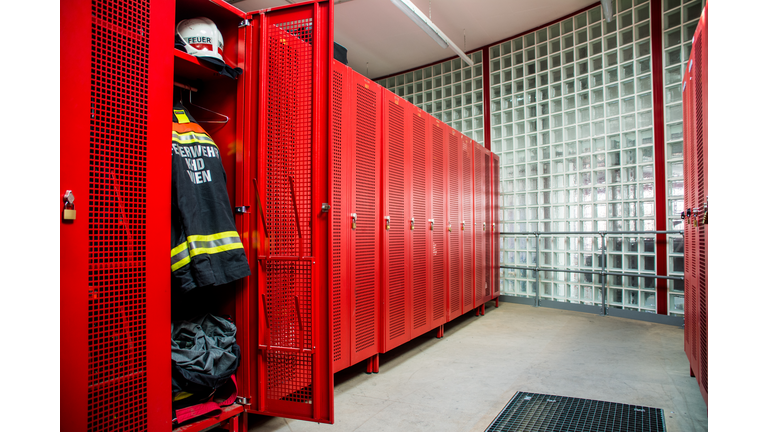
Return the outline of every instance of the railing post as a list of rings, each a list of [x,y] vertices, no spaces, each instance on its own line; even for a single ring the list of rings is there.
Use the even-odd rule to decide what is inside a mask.
[[[536,277],[535,303],[534,307],[540,307],[540,288],[541,290],[540,281],[540,274],[539,270],[540,266],[540,255],[539,238],[540,234],[538,231],[534,233],[535,237],[536,245],[536,265],[535,269]]]
[[[607,257],[606,252],[607,248],[606,237],[607,232],[600,232],[602,240],[602,257],[601,264],[602,270],[601,274],[602,278],[602,285],[601,290],[602,304],[601,315],[605,316],[607,313],[606,294],[607,296],[606,284],[607,274],[606,276],[607,264]]]

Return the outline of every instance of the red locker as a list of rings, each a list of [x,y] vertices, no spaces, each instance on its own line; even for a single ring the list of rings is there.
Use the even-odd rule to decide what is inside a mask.
[[[462,135],[461,140],[461,174],[462,220],[461,224],[462,272],[462,313],[466,313],[474,308],[474,300],[475,296],[474,283],[473,249],[474,243],[474,234],[473,187],[473,158],[474,146],[473,141],[467,137]]]
[[[435,119],[416,107],[411,106],[410,114],[412,121],[412,186],[412,210],[410,223],[412,238],[413,261],[412,270],[412,293],[413,315],[411,324],[411,338],[415,338],[431,329],[432,318],[431,263],[432,246],[428,220],[431,213],[430,186],[431,163],[428,163],[431,150],[428,145],[431,141],[431,126]]]
[[[446,191],[446,179],[447,175],[446,160],[448,133],[448,126],[432,117],[429,122],[431,133],[429,160],[431,179],[429,193],[431,203],[429,225],[431,240],[429,254],[431,261],[431,289],[432,293],[431,304],[430,328],[438,327],[446,322],[446,309],[448,289],[447,278],[447,264]]]
[[[485,197],[484,224],[484,237],[485,253],[484,274],[485,272],[484,302],[490,301],[493,297],[494,282],[493,279],[493,268],[492,263],[494,258],[493,249],[493,233],[492,229],[494,198],[494,189],[492,179],[492,173],[493,169],[492,162],[492,153],[487,149],[483,148],[483,169],[482,173],[484,177],[483,181],[484,187],[483,192]]]
[[[696,376],[704,401],[708,403],[708,203],[708,22],[708,6],[705,7],[693,39],[693,44],[683,81],[684,137],[684,205],[686,209],[684,229],[685,249],[685,337],[684,348],[689,360],[692,374]]]
[[[382,90],[382,185],[383,229],[381,265],[381,282],[383,323],[382,328],[382,352],[385,352],[410,340],[413,309],[412,276],[412,239],[410,227],[411,204],[412,150],[412,105],[387,90]]]
[[[334,161],[332,176],[341,188],[335,192],[342,205],[331,209],[333,224],[334,256],[340,259],[340,265],[335,265],[332,272],[333,281],[334,341],[333,370],[337,371],[377,354],[379,350],[380,303],[379,298],[380,239],[383,228],[379,202],[381,160],[380,151],[381,87],[340,63],[333,62],[334,106],[332,111],[334,147],[334,153],[339,153],[339,159]]]
[[[493,298],[497,298],[500,294],[500,231],[501,229],[499,217],[500,209],[500,160],[498,155],[492,153],[492,197],[493,203],[491,219],[492,249],[492,274]]]
[[[473,141],[474,151],[473,183],[474,227],[474,247],[473,256],[475,295],[475,302],[474,307],[479,307],[486,302],[485,294],[486,288],[485,269],[486,261],[485,257],[486,251],[486,224],[485,217],[486,207],[484,154],[485,148]]]
[[[447,263],[448,269],[447,274],[448,278],[447,287],[448,300],[446,304],[448,322],[462,314],[462,273],[461,214],[462,201],[461,192],[461,160],[462,156],[461,149],[462,134],[451,128],[448,135],[447,152],[447,192],[446,196],[447,206],[446,218],[447,222]]]

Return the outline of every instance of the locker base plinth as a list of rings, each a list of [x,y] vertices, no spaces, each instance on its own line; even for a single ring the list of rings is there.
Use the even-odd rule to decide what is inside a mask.
[[[480,315],[484,316],[485,314],[485,304],[484,304],[480,306]]]
[[[379,372],[379,354],[375,354],[367,359],[366,362],[366,374],[372,374],[370,373],[378,374]]]
[[[444,337],[444,325],[440,325],[437,330],[437,333],[436,338],[438,338],[439,339]]]
[[[499,297],[496,297],[495,300],[495,307],[498,308],[499,306]]]
[[[695,377],[695,374],[692,368],[692,367],[689,366],[689,369],[690,377]]]

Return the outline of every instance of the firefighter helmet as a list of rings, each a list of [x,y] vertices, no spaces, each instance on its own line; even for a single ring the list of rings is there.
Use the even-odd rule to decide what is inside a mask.
[[[204,17],[200,17],[183,20],[178,23],[176,29],[178,35],[183,39],[185,48],[188,54],[198,57],[213,57],[223,61],[223,52],[224,44],[222,35],[213,21]]]

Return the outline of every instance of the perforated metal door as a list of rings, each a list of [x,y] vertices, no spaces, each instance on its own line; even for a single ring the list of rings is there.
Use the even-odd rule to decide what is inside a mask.
[[[428,215],[427,154],[427,114],[414,110],[411,115],[413,122],[412,170],[413,176],[412,190],[413,196],[412,218],[413,282],[412,295],[413,313],[411,337],[415,337],[429,330],[428,309],[428,302],[431,297],[428,273],[428,243],[429,239],[428,222]]]
[[[170,430],[170,381],[168,331],[170,320],[170,285],[168,243],[170,236],[170,188],[156,188],[151,185],[170,185],[170,115],[172,86],[172,48],[165,43],[172,34],[172,5],[146,1],[106,1],[82,2],[66,0],[61,3],[61,47],[70,53],[61,68],[61,135],[61,195],[70,189],[75,197],[76,219],[61,223],[61,424],[70,430],[93,431]]]
[[[406,120],[411,121],[406,115],[411,113],[406,101],[386,90],[382,90],[382,103],[383,117],[382,132],[383,138],[382,149],[383,153],[382,180],[384,219],[382,269],[382,292],[384,297],[382,301],[384,317],[384,352],[410,340],[410,327],[408,323],[411,298],[408,270],[410,263],[410,242],[409,225],[410,203],[408,185],[408,176],[406,172],[410,167],[406,165],[406,150],[411,146],[406,141],[410,136]]]
[[[259,103],[257,111],[258,133],[258,191],[265,215],[266,231],[258,223],[259,237],[269,239],[268,244],[259,252],[258,309],[261,314],[259,336],[258,374],[259,393],[255,411],[268,414],[324,422],[332,422],[332,389],[330,321],[330,309],[332,273],[328,273],[329,253],[329,219],[320,206],[330,201],[333,182],[328,173],[331,162],[329,138],[332,33],[332,4],[325,0],[282,8],[276,8],[253,17],[258,24],[254,30],[259,32],[258,47],[250,47],[252,53],[259,52]]]
[[[500,292],[500,229],[499,218],[500,206],[499,202],[500,198],[500,177],[499,179],[500,172],[499,155],[492,154],[493,167],[492,176],[492,196],[493,204],[491,220],[492,226],[493,258],[491,263],[492,267],[493,297],[495,298],[499,296]]]
[[[484,179],[483,180],[484,185],[483,194],[485,198],[485,209],[484,213],[485,229],[485,237],[484,272],[485,274],[484,301],[491,300],[493,289],[493,269],[492,265],[493,255],[493,234],[492,230],[493,198],[492,171],[491,155],[489,150],[484,149],[483,154],[483,163],[484,167],[483,172]]]
[[[354,364],[377,353],[379,348],[379,271],[380,261],[379,232],[383,229],[379,206],[380,194],[380,107],[381,87],[352,70],[350,74],[351,119],[350,170],[350,245],[352,312],[351,322],[352,328],[351,363]]]
[[[475,291],[475,307],[482,305],[485,301],[485,290],[486,286],[485,271],[486,238],[485,223],[486,198],[485,193],[485,182],[484,151],[482,147],[475,143],[474,146],[474,186],[475,246],[474,251]]]
[[[446,208],[446,174],[447,126],[437,120],[431,120],[430,128],[431,132],[431,186],[430,190],[431,198],[431,229],[430,233],[432,238],[431,251],[432,300],[431,328],[433,328],[446,322],[447,287]]]
[[[460,315],[462,310],[461,246],[460,242],[461,228],[460,224],[461,204],[461,188],[460,167],[461,153],[460,140],[461,134],[452,128],[448,135],[447,158],[447,196],[448,245],[447,249],[448,253],[448,321]]]
[[[463,252],[462,261],[463,270],[462,275],[463,280],[462,313],[466,313],[474,307],[473,261],[474,225],[473,198],[473,168],[472,170],[473,146],[472,141],[465,137],[462,137],[461,144],[461,172],[462,188],[461,192],[462,198],[462,232],[461,230]]]

